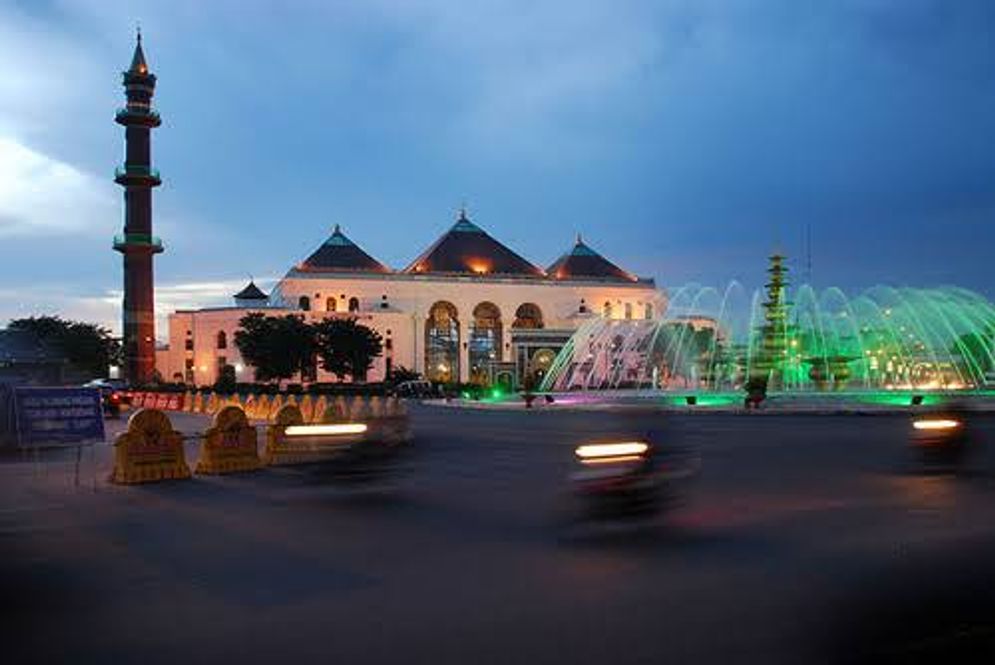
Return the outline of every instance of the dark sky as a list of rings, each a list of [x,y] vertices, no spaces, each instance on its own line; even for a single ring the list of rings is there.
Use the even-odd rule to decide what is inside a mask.
[[[575,233],[624,267],[668,286],[693,281],[720,286],[732,279],[758,284],[767,254],[776,248],[792,256],[796,272],[805,273],[805,235],[810,232],[813,283],[856,291],[880,283],[923,286],[957,283],[995,296],[988,258],[995,240],[995,2],[963,0],[780,0],[656,2],[438,2],[359,0],[352,2],[160,2],[116,4],[96,1],[0,3],[0,319],[44,309],[116,323],[120,267],[109,240],[121,227],[121,196],[110,175],[122,158],[123,132],[112,119],[123,98],[118,74],[130,60],[136,20],[141,20],[150,67],[159,77],[156,101],[165,123],[154,135],[154,158],[166,182],[156,193],[156,225],[169,249],[156,263],[161,309],[215,301],[248,277],[276,278],[321,243],[335,222],[376,258],[401,268],[448,227],[464,200],[474,221],[533,261],[546,266],[569,247]]]

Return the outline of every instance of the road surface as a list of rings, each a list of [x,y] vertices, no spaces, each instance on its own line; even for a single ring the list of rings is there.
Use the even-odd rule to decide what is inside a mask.
[[[917,474],[906,449],[908,420],[890,416],[861,417],[701,415],[668,418],[666,436],[701,452],[702,473],[683,494],[684,503],[654,527],[564,528],[564,478],[576,443],[661,425],[611,413],[509,413],[420,408],[413,413],[418,445],[405,473],[389,486],[359,492],[289,469],[132,487],[106,485],[111,446],[83,452],[77,487],[72,454],[49,453],[0,461],[1,648],[11,663],[298,663],[712,663],[889,662],[913,662],[907,654],[956,648],[929,632],[966,634],[971,645],[994,643],[995,493],[990,450],[966,477]],[[204,418],[180,414],[177,426],[192,433],[204,428]]]

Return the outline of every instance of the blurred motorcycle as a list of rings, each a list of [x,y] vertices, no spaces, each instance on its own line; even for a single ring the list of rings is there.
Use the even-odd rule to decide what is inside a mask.
[[[971,415],[966,409],[952,408],[941,412],[913,417],[912,423],[911,444],[924,468],[929,471],[956,471],[962,468],[970,450],[975,446]]]
[[[590,443],[579,446],[574,451],[574,467],[569,476],[569,483],[581,519],[606,520],[653,517],[678,502],[680,482],[696,475],[700,467],[700,459],[697,454],[674,445],[664,446],[661,433],[652,431],[630,440]]]

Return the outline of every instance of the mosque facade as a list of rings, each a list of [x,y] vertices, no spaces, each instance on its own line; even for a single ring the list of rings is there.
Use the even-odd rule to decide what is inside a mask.
[[[242,318],[251,311],[278,315],[295,314],[311,321],[332,317],[353,318],[382,335],[384,347],[365,380],[381,381],[401,367],[418,372],[432,381],[516,385],[541,377],[576,330],[596,316],[611,319],[653,319],[662,316],[668,300],[652,279],[638,277],[602,256],[578,236],[573,246],[549,267],[540,268],[501,243],[459,211],[455,224],[402,270],[390,268],[367,253],[336,226],[329,237],[308,257],[290,269],[267,295],[252,282],[234,296],[231,306],[176,311],[168,316],[169,346],[157,353],[157,370],[163,379],[203,386],[215,382],[224,365],[233,365],[238,382],[253,381],[253,368],[241,358],[234,339]],[[331,382],[334,377],[317,368],[310,379]]]

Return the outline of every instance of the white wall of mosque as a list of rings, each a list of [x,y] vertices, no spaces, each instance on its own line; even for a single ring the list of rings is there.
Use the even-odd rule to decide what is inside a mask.
[[[647,282],[558,281],[537,279],[469,276],[399,275],[351,275],[347,273],[306,274],[293,271],[273,289],[268,308],[233,307],[178,311],[169,316],[169,350],[158,353],[157,368],[164,379],[199,385],[214,383],[223,364],[234,365],[238,381],[253,381],[253,370],[241,357],[233,340],[241,318],[251,311],[265,311],[272,314],[299,313],[311,320],[332,316],[354,316],[383,336],[386,348],[368,375],[370,382],[383,379],[391,367],[403,366],[437,378],[470,381],[475,367],[488,358],[496,362],[514,362],[515,356],[511,335],[516,323],[516,312],[538,309],[544,329],[575,330],[592,316],[639,319],[661,317],[666,307],[666,295]],[[439,337],[438,313],[443,310],[452,313],[450,346],[445,336]],[[319,371],[318,381],[332,381],[332,377]],[[440,361],[449,350],[453,357]]]

